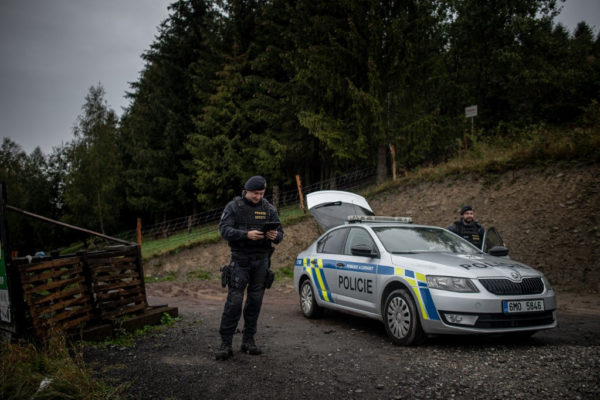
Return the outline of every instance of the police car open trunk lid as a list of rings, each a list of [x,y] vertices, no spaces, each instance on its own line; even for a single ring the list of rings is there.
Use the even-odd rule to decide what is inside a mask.
[[[326,190],[328,191],[320,191],[311,193],[306,196],[307,207],[319,225],[326,231],[336,226],[342,225],[348,220],[348,216],[353,215],[375,215],[365,198],[354,193],[342,191]]]

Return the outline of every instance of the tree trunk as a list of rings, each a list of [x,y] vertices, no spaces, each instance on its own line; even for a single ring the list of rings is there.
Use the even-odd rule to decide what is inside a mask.
[[[103,221],[102,204],[99,191],[97,191],[97,202],[98,212],[100,227],[100,232],[103,234],[105,234],[104,228]]]
[[[385,145],[379,145],[378,148],[377,172],[377,183],[380,184],[384,182],[386,178],[386,150]]]

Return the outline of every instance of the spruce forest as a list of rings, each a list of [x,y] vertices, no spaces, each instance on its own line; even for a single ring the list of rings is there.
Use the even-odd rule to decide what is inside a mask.
[[[297,173],[305,185],[359,169],[374,168],[380,181],[391,175],[391,147],[397,168],[404,171],[448,161],[475,140],[517,141],[533,129],[574,129],[598,114],[600,94],[600,37],[583,21],[571,32],[553,21],[561,3],[553,0],[330,0],[178,0],[171,4],[169,17],[162,23],[150,48],[142,56],[146,64],[129,91],[130,105],[119,118],[106,104],[102,84],[90,87],[73,132],[73,140],[44,155],[38,148],[28,155],[17,144],[5,137],[0,150],[0,178],[7,183],[8,204],[58,220],[110,234],[133,228],[138,217],[150,223],[220,207],[240,192],[244,181],[251,175],[265,175],[270,188],[294,189]],[[64,242],[65,237],[56,237],[55,227],[25,221],[18,215],[9,215],[11,242],[25,253],[53,240]],[[475,105],[479,110],[473,127],[465,115],[465,107]]]

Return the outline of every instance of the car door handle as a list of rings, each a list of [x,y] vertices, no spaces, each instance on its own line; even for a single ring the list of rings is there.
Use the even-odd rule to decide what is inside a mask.
[[[337,263],[336,266],[339,267],[343,267],[346,265],[343,263]]]
[[[315,264],[317,264],[317,261],[314,259],[309,262],[314,265]]]

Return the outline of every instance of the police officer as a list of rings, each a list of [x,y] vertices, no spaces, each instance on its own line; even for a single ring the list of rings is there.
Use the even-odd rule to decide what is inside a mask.
[[[482,249],[482,244],[484,233],[484,228],[478,222],[474,220],[474,214],[472,206],[466,205],[460,210],[461,219],[455,222],[449,227],[447,229],[456,234],[462,237],[480,249]]]
[[[225,360],[232,356],[232,339],[241,316],[244,293],[247,287],[246,301],[243,309],[244,323],[241,351],[254,355],[262,354],[260,348],[255,344],[254,337],[257,330],[257,322],[261,307],[267,278],[269,274],[270,256],[273,250],[272,243],[280,243],[284,235],[281,227],[265,232],[260,228],[267,222],[280,222],[276,208],[265,199],[266,181],[262,176],[253,176],[245,183],[241,198],[237,197],[228,203],[223,212],[219,226],[221,237],[228,241],[231,249],[231,261],[229,265],[228,295],[223,310],[219,332],[222,342],[215,354],[216,360]]]

